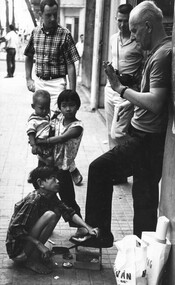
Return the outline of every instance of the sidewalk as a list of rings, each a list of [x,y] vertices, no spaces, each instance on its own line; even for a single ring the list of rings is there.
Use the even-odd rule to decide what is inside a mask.
[[[3,79],[6,74],[6,61],[0,61],[0,84],[1,88],[0,105],[0,112],[1,116],[0,125],[0,146],[1,150],[0,159],[0,256],[0,285],[11,284],[15,285],[22,284],[30,285],[45,284],[56,284],[103,285],[116,285],[113,269],[113,265],[117,251],[114,245],[112,248],[102,250],[102,270],[98,271],[78,269],[73,268],[68,270],[62,267],[63,259],[61,255],[55,257],[58,265],[52,274],[45,276],[38,275],[33,272],[17,266],[9,259],[6,253],[5,244],[6,232],[11,215],[13,211],[14,204],[29,192],[33,190],[30,184],[27,183],[28,174],[37,164],[37,160],[35,156],[31,154],[31,149],[27,142],[26,129],[26,122],[28,117],[31,112],[31,94],[26,88],[24,70],[24,63],[17,61],[16,73],[14,78]],[[107,143],[106,128],[99,112],[91,112],[89,108],[89,101],[80,84],[77,90],[81,98],[82,105],[76,116],[84,122],[84,134],[78,155],[76,159],[76,163],[82,174],[84,179],[82,185],[75,187],[76,197],[78,204],[80,205],[83,217],[85,205],[88,167],[90,162],[109,149]],[[129,184],[114,187],[112,217],[112,231],[116,240],[121,239],[124,235],[132,233],[132,208],[131,185],[132,179]],[[76,230],[70,227],[61,219],[56,228],[51,238],[58,246],[65,246],[67,247],[73,245],[69,242],[69,238]],[[71,249],[71,253],[74,255],[75,251]],[[71,261],[74,265],[75,258]]]

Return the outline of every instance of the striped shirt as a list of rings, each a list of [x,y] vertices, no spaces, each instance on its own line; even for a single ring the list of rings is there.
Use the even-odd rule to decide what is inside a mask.
[[[39,116],[34,113],[32,114],[31,114],[28,120],[27,130],[27,134],[34,133],[36,138],[40,138],[40,139],[44,138],[48,138],[51,130],[51,124],[50,117],[51,116],[47,115],[44,117]]]
[[[79,60],[79,55],[77,50],[73,39],[71,34],[68,29],[61,27],[59,24],[56,29],[55,29],[50,32],[45,32],[43,27],[39,27],[35,28],[32,32],[28,43],[24,51],[24,55],[35,58],[35,72],[38,77],[61,77],[66,76],[67,72],[67,65],[71,64],[78,60]]]

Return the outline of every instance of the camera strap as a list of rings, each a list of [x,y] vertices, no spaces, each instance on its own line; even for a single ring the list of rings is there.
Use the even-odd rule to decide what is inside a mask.
[[[117,69],[119,72],[119,36],[121,35],[117,35]]]

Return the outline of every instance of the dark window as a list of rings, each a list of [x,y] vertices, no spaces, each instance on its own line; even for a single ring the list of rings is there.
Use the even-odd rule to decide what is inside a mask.
[[[79,39],[78,38],[79,22],[79,18],[75,18],[75,24],[74,37],[75,42],[78,42]]]
[[[72,32],[72,25],[70,24],[66,24],[66,28],[70,31],[71,34]]]

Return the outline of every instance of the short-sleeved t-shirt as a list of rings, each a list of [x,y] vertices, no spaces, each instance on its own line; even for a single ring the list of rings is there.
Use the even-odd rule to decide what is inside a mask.
[[[13,48],[17,49],[19,41],[19,39],[17,33],[14,31],[10,31],[5,37],[5,38],[7,42],[7,48]]]
[[[135,109],[134,115],[132,119],[131,123],[135,128],[145,132],[154,133],[160,133],[166,131],[168,116],[168,99],[170,98],[171,86],[171,74],[172,52],[172,43],[170,37],[167,37],[152,51],[146,62],[143,70],[141,86],[141,92],[150,92],[151,88],[167,88],[167,100],[161,113],[157,114],[145,109],[136,106]]]
[[[36,138],[40,138],[40,139],[44,138],[48,138],[50,133],[51,125],[50,117],[51,116],[47,115],[44,117],[40,117],[34,113],[32,114],[31,114],[28,120],[27,131],[28,136],[31,133],[35,133],[36,137]]]

